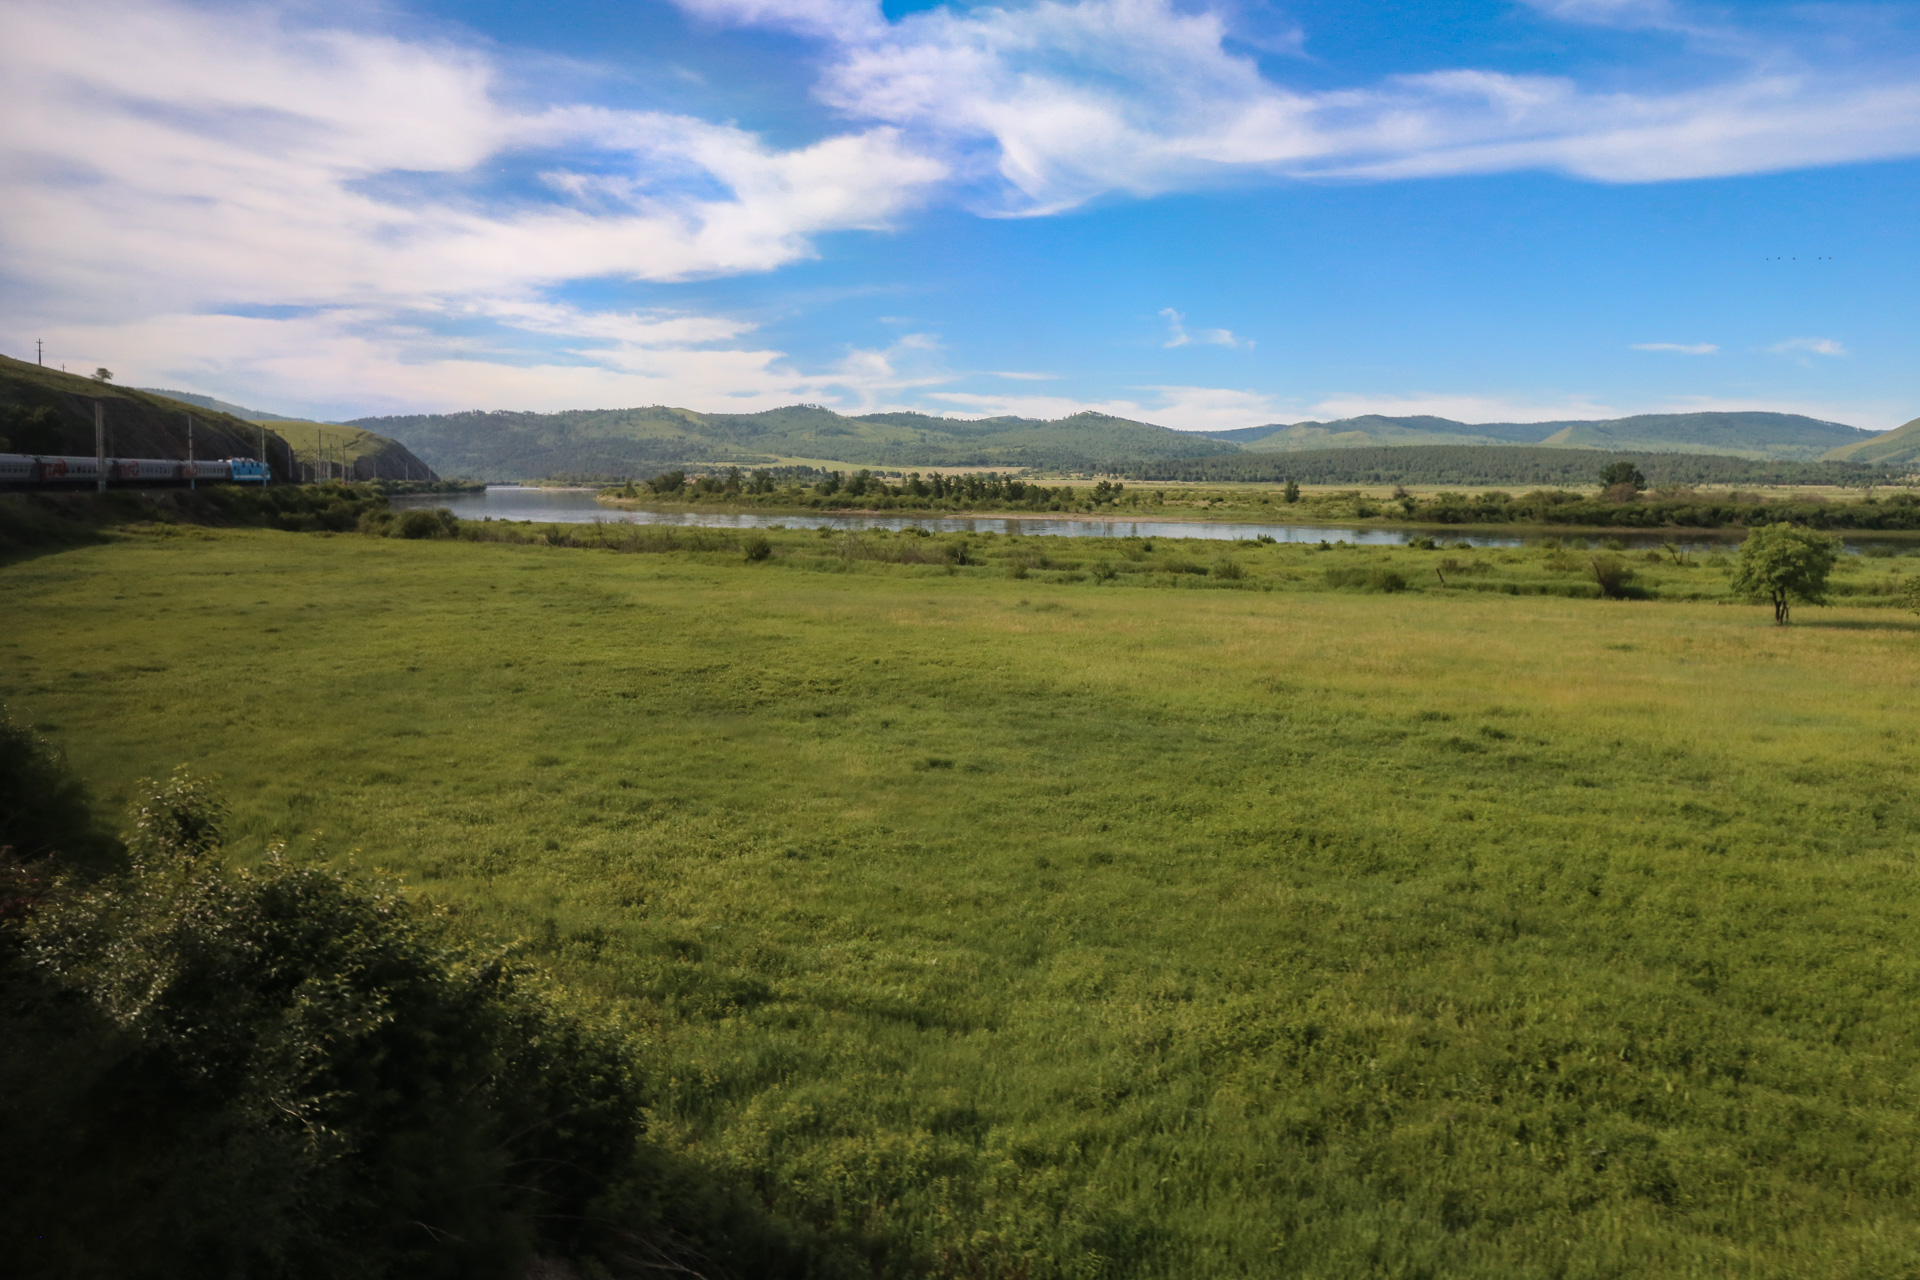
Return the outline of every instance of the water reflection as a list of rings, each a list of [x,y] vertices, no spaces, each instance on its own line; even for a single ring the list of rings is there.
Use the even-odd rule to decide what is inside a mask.
[[[394,507],[445,507],[462,519],[577,523],[606,522],[741,529],[826,527],[853,531],[921,528],[936,532],[1046,536],[1168,539],[1185,538],[1237,541],[1265,537],[1284,543],[1343,542],[1360,545],[1400,545],[1428,536],[1444,544],[1464,543],[1476,547],[1515,547],[1545,535],[1532,532],[1528,537],[1450,530],[1416,530],[1336,525],[1100,518],[941,516],[928,514],[871,515],[832,513],[772,514],[686,509],[624,511],[598,504],[593,490],[492,486],[480,493],[397,497]],[[1623,530],[1606,535],[1631,548],[1657,547],[1677,540],[1673,532]],[[1724,548],[1739,540],[1745,531],[1736,529],[1718,533],[1689,532],[1679,545],[1701,549]],[[1600,545],[1601,535],[1568,535],[1562,541]],[[1849,548],[1860,549],[1876,540],[1848,538]]]

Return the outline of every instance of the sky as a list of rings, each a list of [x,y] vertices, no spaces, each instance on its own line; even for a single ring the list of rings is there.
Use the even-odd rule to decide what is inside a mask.
[[[1195,431],[1386,412],[1519,422],[1706,409],[1775,409],[1881,430],[1920,416],[1920,4],[1549,0],[1297,3],[1046,0],[964,5],[908,0],[433,0],[238,5],[152,0],[0,0],[0,180],[0,352],[66,367],[304,416],[670,405],[725,412],[813,402],[840,410],[1055,417],[1087,408]]]

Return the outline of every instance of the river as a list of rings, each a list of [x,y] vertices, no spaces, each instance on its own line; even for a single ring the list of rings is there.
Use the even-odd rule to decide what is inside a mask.
[[[763,513],[682,508],[626,511],[598,504],[593,490],[494,485],[478,493],[415,495],[393,498],[394,508],[423,507],[448,509],[461,519],[577,523],[607,522],[744,529],[779,527],[860,530],[922,528],[935,532],[991,533],[1028,536],[1099,537],[1166,539],[1188,538],[1236,541],[1265,536],[1284,543],[1344,542],[1365,545],[1401,545],[1420,536],[1481,547],[1515,547],[1529,540],[1520,536],[1437,529],[1413,529],[1311,524],[1026,516],[958,516],[925,514]],[[1597,545],[1603,537],[1616,537],[1628,547],[1657,547],[1676,539],[1670,532],[1622,530],[1613,533],[1560,535],[1566,542],[1583,541]],[[1728,547],[1742,536],[1741,530],[1729,530],[1721,537],[1691,531],[1680,543],[1698,548]],[[1881,539],[1848,538],[1848,548],[1854,551]]]

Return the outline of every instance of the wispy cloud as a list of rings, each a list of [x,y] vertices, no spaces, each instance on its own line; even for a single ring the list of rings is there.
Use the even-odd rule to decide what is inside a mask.
[[[1546,0],[1537,7],[1547,19],[1645,29],[1690,55],[1684,78],[1650,82],[1609,68],[1589,84],[1571,76],[1522,75],[1467,65],[1331,88],[1298,89],[1276,81],[1232,44],[1233,23],[1220,6],[1183,6],[1172,0],[1045,0],[1013,8],[939,6],[889,23],[861,0],[780,4],[767,0],[678,0],[682,7],[711,19],[783,26],[827,46],[821,95],[851,117],[898,127],[952,161],[956,174],[991,178],[981,197],[1005,213],[1047,213],[1111,193],[1143,195],[1203,184],[1246,170],[1282,176],[1399,177],[1548,168],[1602,181],[1632,182],[1759,172],[1920,153],[1920,91],[1909,51],[1893,48],[1868,56],[1818,25],[1846,21],[1837,10],[1795,10],[1800,27],[1773,30],[1697,22],[1678,6],[1651,0]]]
[[[665,281],[770,270],[811,255],[818,234],[889,225],[948,177],[947,164],[887,126],[864,127],[784,149],[739,128],[674,114],[510,102],[490,55],[445,43],[310,25],[310,10],[206,9],[164,0],[17,0],[0,8],[0,78],[8,85],[9,109],[0,119],[0,170],[8,174],[8,209],[0,224],[0,279],[16,312],[31,309],[47,332],[114,367],[174,386],[208,363],[168,335],[214,333],[255,358],[249,384],[217,383],[311,405],[351,382],[372,401],[473,404],[488,389],[525,388],[504,402],[522,403],[565,381],[573,404],[610,394],[609,383],[676,400],[803,389],[809,380],[781,371],[781,356],[742,343],[751,326],[717,316],[627,314],[553,305],[552,291],[584,279]],[[496,193],[486,185],[504,155],[540,164],[541,185]],[[242,320],[265,305],[299,308],[299,319]],[[483,329],[450,345],[439,332]]]
[[[1843,357],[1849,354],[1841,342],[1831,338],[1796,337],[1775,344],[1768,348],[1772,353],[1783,354],[1816,355],[1830,357]]]
[[[1631,345],[1631,350],[1651,352],[1661,352],[1692,355],[1708,355],[1718,353],[1719,345],[1707,343],[1690,344],[1672,343],[1637,343]]]
[[[1165,308],[1159,313],[1168,323],[1168,336],[1162,347],[1171,349],[1195,344],[1224,346],[1235,349],[1250,349],[1255,345],[1252,340],[1238,337],[1231,330],[1215,328],[1189,332],[1185,327],[1183,313],[1171,308]]]

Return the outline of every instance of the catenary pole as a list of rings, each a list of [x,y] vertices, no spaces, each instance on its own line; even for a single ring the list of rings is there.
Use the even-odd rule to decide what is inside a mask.
[[[187,441],[189,484],[190,490],[197,489],[197,482],[194,473],[195,454],[194,449],[194,421],[192,415],[187,413]]]
[[[104,492],[106,488],[106,461],[104,407],[102,400],[96,399],[95,404],[97,491]]]

